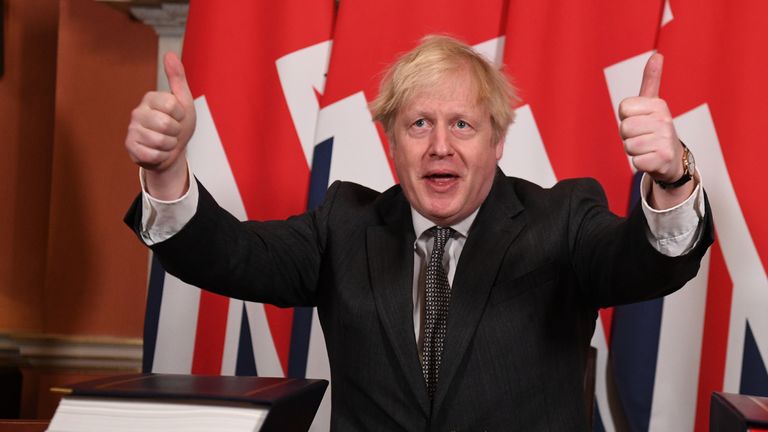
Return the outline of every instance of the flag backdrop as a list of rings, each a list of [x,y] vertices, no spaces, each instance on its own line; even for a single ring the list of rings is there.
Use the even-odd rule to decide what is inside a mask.
[[[315,89],[321,90],[329,51],[334,9],[333,0],[308,3],[302,1],[254,2],[248,0],[221,2],[198,0],[191,3],[183,57],[198,113],[197,128],[187,154],[195,174],[214,194],[221,204],[240,219],[277,219],[298,213],[306,209],[314,126],[317,108]],[[191,288],[152,265],[145,335],[144,369],[160,372],[285,375],[290,367],[293,311],[257,304],[247,304]],[[283,68],[275,67],[280,60]]]
[[[381,191],[397,182],[381,128],[373,123],[366,104],[376,96],[383,69],[429,33],[448,33],[468,42],[511,75],[522,99],[515,124],[510,128],[500,166],[505,172],[549,186],[566,177],[595,176],[606,189],[611,210],[622,215],[635,203],[637,179],[617,133],[619,100],[637,94],[645,61],[657,49],[665,55],[661,94],[670,106],[680,136],[695,154],[713,209],[718,240],[705,258],[698,276],[679,292],[659,300],[602,311],[592,343],[598,348],[595,417],[595,431],[706,431],[710,392],[720,390],[768,396],[768,286],[765,269],[768,258],[768,210],[757,164],[768,156],[761,128],[768,115],[768,52],[767,3],[760,1],[695,0],[596,2],[489,0],[480,3],[463,0],[360,2],[342,0],[334,10],[334,0],[269,2],[192,0],[182,56],[198,109],[198,126],[188,152],[193,171],[223,206],[242,219],[277,219],[317,206],[330,182],[339,179],[355,181]],[[317,318],[312,309],[287,310],[218,297],[185,285],[152,263],[146,320],[144,370],[159,372],[329,377],[325,347]],[[327,395],[312,430],[328,430],[330,403]]]

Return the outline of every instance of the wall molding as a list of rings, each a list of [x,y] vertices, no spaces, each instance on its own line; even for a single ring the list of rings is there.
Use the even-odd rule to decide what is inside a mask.
[[[96,371],[132,371],[136,372],[141,371],[143,343],[142,339],[95,336],[76,336],[52,334],[19,333],[0,334],[0,363],[7,364],[14,364],[20,367],[73,369]]]
[[[183,36],[186,24],[189,6],[188,4],[176,3],[162,3],[161,7],[150,7],[136,6],[130,8],[130,15],[147,25],[151,26],[160,37],[179,37]]]
[[[160,37],[179,37],[183,36],[187,18],[189,5],[189,0],[96,0],[96,1],[113,7],[123,12],[147,25],[151,26]]]

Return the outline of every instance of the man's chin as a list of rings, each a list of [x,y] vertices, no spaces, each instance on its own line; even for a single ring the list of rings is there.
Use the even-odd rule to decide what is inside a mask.
[[[437,225],[442,226],[448,226],[456,223],[460,221],[458,211],[443,209],[438,210],[432,209],[432,210],[421,214]]]

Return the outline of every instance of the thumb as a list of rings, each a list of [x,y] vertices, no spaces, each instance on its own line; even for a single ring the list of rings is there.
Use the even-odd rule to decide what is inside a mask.
[[[640,89],[639,96],[644,97],[650,97],[655,98],[659,96],[659,91],[661,79],[663,63],[663,56],[659,53],[654,53],[648,60],[644,69],[642,81]]]
[[[193,102],[193,98],[186,77],[183,65],[177,54],[169,50],[164,57],[164,66],[165,72],[171,91],[179,100],[184,105],[191,105]]]

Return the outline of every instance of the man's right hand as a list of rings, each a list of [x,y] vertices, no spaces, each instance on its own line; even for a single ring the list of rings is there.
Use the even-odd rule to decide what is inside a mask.
[[[172,92],[148,92],[138,106],[133,110],[126,138],[125,145],[131,159],[145,170],[145,185],[150,195],[161,200],[171,200],[179,198],[187,192],[189,182],[185,151],[188,142],[194,132],[196,119],[193,97],[187,83],[183,66],[176,53],[168,52],[164,58],[164,69]]]

